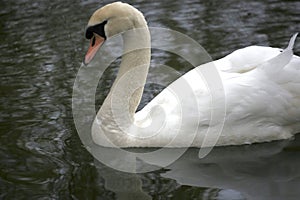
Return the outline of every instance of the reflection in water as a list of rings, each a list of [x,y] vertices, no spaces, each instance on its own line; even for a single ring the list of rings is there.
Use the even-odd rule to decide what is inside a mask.
[[[298,188],[300,184],[300,174],[299,145],[299,141],[280,141],[263,144],[259,144],[236,147],[219,147],[214,149],[209,155],[202,159],[198,158],[199,149],[194,148],[190,149],[178,160],[163,171],[159,172],[161,177],[176,180],[177,184],[182,185],[205,188],[202,193],[198,194],[198,198],[203,199],[208,196],[214,199],[279,199],[297,199],[300,195]],[[149,192],[149,188],[142,188],[142,182],[149,173],[143,174],[130,174],[114,170],[105,166],[97,161],[95,161],[99,173],[104,179],[106,189],[114,192],[118,199],[131,199],[136,196],[139,199],[150,199]],[[179,189],[178,185],[172,189]]]
[[[142,199],[152,199],[150,198],[152,197],[142,190],[142,181],[138,174],[134,174],[117,171],[114,170],[105,166],[104,166],[96,160],[95,162],[98,170],[105,182],[105,189],[112,191],[115,193],[117,199],[123,200]]]
[[[231,189],[239,192],[248,199],[284,199],[288,197],[292,199],[300,196],[300,191],[297,189],[300,183],[300,162],[298,152],[292,151],[292,144],[287,141],[241,147],[216,148],[209,156],[199,161],[194,158],[197,154],[197,150],[191,151],[184,157],[169,168],[172,170],[162,176],[177,180],[181,184],[201,187]]]
[[[237,199],[247,198],[284,199],[297,199],[299,182],[299,136],[293,141],[232,148],[218,148],[208,157],[202,160],[197,160],[197,150],[192,149],[181,159],[166,169],[150,173],[134,175],[120,173],[104,167],[95,167],[93,158],[83,147],[74,127],[71,109],[71,99],[73,83],[88,43],[84,38],[84,28],[89,17],[95,9],[111,1],[87,0],[45,1],[13,0],[15,1],[1,1],[0,19],[0,51],[1,55],[0,94],[0,199],[104,199],[127,198],[147,199],[151,196],[154,199],[231,199],[228,195]],[[281,0],[263,1],[254,0],[246,1],[228,0],[224,1],[168,0],[163,2],[143,1],[129,1],[144,13],[150,26],[170,28],[182,32],[199,42],[211,55],[213,59],[217,59],[239,48],[253,44],[285,47],[291,35],[300,30],[300,2],[291,0],[282,2]],[[182,74],[191,67],[181,59],[167,53],[153,50],[151,65],[166,65],[173,66]],[[100,82],[96,101],[101,103],[116,72],[116,62]],[[147,102],[163,88],[148,84],[142,102]],[[158,78],[169,78],[149,75],[149,82],[154,82]],[[296,53],[300,51],[300,41],[295,44]],[[122,187],[114,186],[119,182],[114,180],[124,180]]]

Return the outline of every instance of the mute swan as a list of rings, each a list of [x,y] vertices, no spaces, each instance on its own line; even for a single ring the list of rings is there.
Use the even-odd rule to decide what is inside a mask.
[[[90,46],[85,57],[85,65],[91,61],[104,41],[117,34],[122,33],[124,53],[118,74],[114,83],[96,116],[92,126],[92,137],[95,143],[102,146],[115,147],[184,147],[188,146],[201,147],[208,129],[210,128],[211,140],[217,136],[217,124],[209,123],[211,116],[210,94],[208,90],[199,86],[204,84],[197,71],[202,65],[190,71],[172,83],[159,94],[140,111],[136,113],[136,109],[140,102],[147,76],[151,53],[149,48],[126,52],[127,48],[134,43],[150,46],[150,35],[147,24],[142,13],[130,5],[122,2],[115,2],[98,9],[89,20],[86,32],[86,38],[91,40]],[[237,50],[223,58],[212,62],[217,68],[222,80],[226,99],[226,110],[225,123],[220,136],[215,145],[220,146],[249,144],[290,138],[300,131],[300,58],[294,55],[292,50],[296,36],[295,34],[290,41],[289,46],[284,50],[268,47],[252,46]],[[181,86],[187,82],[194,88],[191,94],[183,91]],[[213,108],[217,113],[222,111],[217,105]],[[186,102],[180,105],[178,98]],[[184,121],[181,117],[185,112]],[[193,130],[197,130],[195,136]],[[134,30],[130,32],[123,31]],[[135,31],[139,29],[143,31]]]

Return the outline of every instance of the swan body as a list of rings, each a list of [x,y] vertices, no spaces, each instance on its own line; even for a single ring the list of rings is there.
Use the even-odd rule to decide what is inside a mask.
[[[196,147],[216,145],[220,146],[249,144],[290,138],[300,131],[300,58],[293,54],[292,49],[296,38],[295,34],[291,39],[288,47],[284,50],[276,48],[252,46],[237,50],[223,58],[197,67],[182,76],[172,83],[160,93],[140,111],[136,112],[137,107],[141,98],[147,75],[150,62],[150,36],[147,24],[141,12],[126,3],[116,2],[105,6],[96,11],[89,20],[86,37],[92,41],[84,62],[89,63],[104,41],[117,34],[122,33],[123,41],[123,51],[122,62],[116,79],[108,95],[99,110],[92,126],[92,135],[94,142],[102,146],[115,147]],[[221,99],[211,104],[211,92],[199,72],[202,68],[215,66],[223,84],[226,104]],[[212,109],[216,115],[222,116],[223,103],[226,107],[224,126],[217,122],[211,122]],[[145,48],[131,51],[127,51],[136,40]]]

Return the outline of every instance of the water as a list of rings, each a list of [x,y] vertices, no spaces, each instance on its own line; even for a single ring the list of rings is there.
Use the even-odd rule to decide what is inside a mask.
[[[94,10],[108,2],[69,0],[63,2],[42,0],[36,1],[16,0],[1,2],[0,41],[1,62],[0,109],[0,199],[161,199],[298,199],[300,195],[299,189],[300,183],[300,137],[298,136],[293,140],[238,147],[216,148],[211,155],[202,160],[197,159],[197,149],[191,149],[179,160],[168,168],[149,173],[135,175],[118,172],[96,163],[93,158],[82,145],[74,126],[71,109],[72,85],[88,44],[84,37],[84,31],[87,21]],[[150,26],[170,28],[181,32],[195,39],[209,52],[213,59],[217,59],[239,48],[253,44],[280,47],[285,47],[291,35],[300,30],[300,1],[285,1],[276,0],[262,1],[257,0],[243,1],[230,0],[226,1],[167,1],[162,2],[142,1],[130,2],[144,13]],[[154,52],[152,62],[176,66],[176,70],[183,73],[191,67],[172,55]],[[98,95],[97,102],[101,102],[104,98],[116,70],[113,66],[106,74],[106,80],[101,80],[102,90]],[[154,85],[148,85],[142,103],[148,102],[161,88]],[[300,51],[300,42],[296,42],[295,49],[297,55]]]

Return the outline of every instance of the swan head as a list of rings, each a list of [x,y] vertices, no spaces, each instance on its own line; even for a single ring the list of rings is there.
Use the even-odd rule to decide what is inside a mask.
[[[126,3],[119,2],[115,2],[107,5],[95,11],[89,20],[86,31],[85,37],[90,40],[90,44],[89,48],[85,57],[84,63],[87,64],[91,61],[101,46],[106,40],[115,35],[132,29],[139,28],[146,28],[147,24],[145,19],[142,13],[132,6]]]

